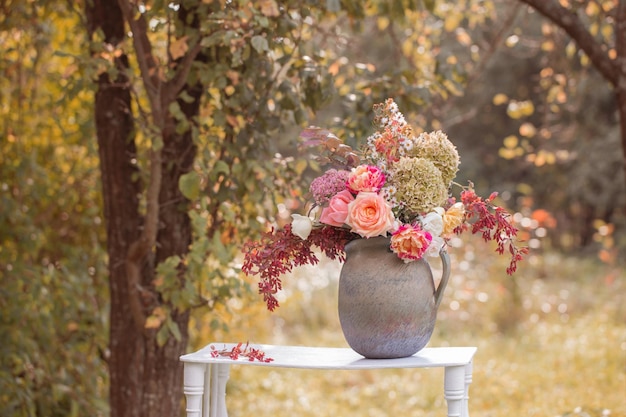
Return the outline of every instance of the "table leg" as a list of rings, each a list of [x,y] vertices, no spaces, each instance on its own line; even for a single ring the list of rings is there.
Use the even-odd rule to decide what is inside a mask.
[[[471,382],[472,384],[473,363],[471,362],[465,366],[465,384],[463,404],[463,412],[462,417],[469,417],[469,389]]]
[[[205,385],[205,373],[208,367],[204,364],[198,363],[185,363],[184,364],[184,394],[186,398],[186,417],[202,417],[202,413],[203,397]]]
[[[466,368],[464,364],[460,366],[450,366],[445,368],[444,385],[444,394],[448,407],[448,417],[465,417],[464,403],[465,393],[465,382]]]
[[[226,384],[229,378],[230,370],[230,366],[227,364],[211,364],[211,371],[210,380],[211,378],[210,393],[209,410],[208,417],[227,417],[226,398]]]

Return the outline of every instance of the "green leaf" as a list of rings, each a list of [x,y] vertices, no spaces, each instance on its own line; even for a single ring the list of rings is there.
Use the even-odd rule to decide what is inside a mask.
[[[269,47],[268,46],[268,42],[266,38],[260,35],[256,35],[251,38],[251,43],[253,47],[257,52],[257,53],[262,54],[267,51],[268,51]]]
[[[231,257],[228,252],[224,244],[221,240],[219,233],[214,233],[211,244],[212,253],[221,263],[226,264],[231,261]]]
[[[176,340],[180,342],[182,338],[182,336],[179,327],[176,322],[172,320],[170,315],[168,313],[168,317],[167,317],[165,322],[168,329],[175,338]]]
[[[187,199],[192,200],[197,199],[200,193],[200,186],[201,180],[199,175],[194,170],[183,175],[179,179],[179,188],[182,193]]]
[[[214,181],[215,180],[217,179],[220,174],[229,175],[230,173],[230,168],[226,162],[222,160],[217,160],[219,161],[216,161],[210,174],[210,179]]]
[[[164,346],[167,341],[169,337],[170,332],[168,327],[166,326],[162,326],[159,330],[156,335],[156,339],[157,345],[161,347]]]

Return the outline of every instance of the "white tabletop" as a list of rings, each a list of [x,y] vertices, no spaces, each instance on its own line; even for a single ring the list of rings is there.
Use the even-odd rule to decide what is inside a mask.
[[[215,358],[211,355],[211,344],[216,350],[229,349],[237,345],[232,343],[214,342],[196,352],[182,356],[180,361],[194,363],[212,363],[246,365],[309,369],[330,369],[341,370],[399,368],[419,368],[460,366],[470,363],[477,349],[476,347],[451,347],[425,348],[411,357],[392,359],[367,359],[349,348],[261,345],[249,345],[254,348],[263,351],[266,357],[273,358],[271,362],[250,361],[243,357],[235,360],[222,356]]]

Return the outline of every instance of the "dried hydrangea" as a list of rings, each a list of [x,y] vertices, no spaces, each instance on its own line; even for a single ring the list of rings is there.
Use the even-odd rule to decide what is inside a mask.
[[[429,211],[435,207],[443,205],[447,198],[447,187],[443,180],[441,172],[432,161],[424,158],[418,158],[402,157],[395,165],[392,174],[391,182],[396,188],[395,198],[404,203],[405,210],[407,211],[406,215],[413,215]]]
[[[424,158],[432,161],[441,172],[444,183],[447,188],[454,179],[458,170],[460,160],[458,152],[455,146],[448,138],[446,134],[441,131],[436,131],[429,133],[423,133],[418,136],[415,142],[415,146],[411,150],[407,151],[407,155],[420,158]]]

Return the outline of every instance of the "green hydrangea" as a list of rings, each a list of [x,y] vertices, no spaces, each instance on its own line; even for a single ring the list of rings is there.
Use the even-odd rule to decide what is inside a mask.
[[[391,183],[396,189],[395,197],[397,201],[403,202],[406,214],[413,215],[425,212],[444,204],[447,198],[448,190],[447,184],[444,182],[441,171],[437,167],[431,160],[423,158],[402,157],[394,166],[391,177]]]
[[[443,179],[444,183],[448,188],[456,176],[460,162],[459,154],[455,146],[448,138],[446,134],[441,131],[434,131],[430,133],[422,133],[417,137],[411,150],[406,153],[409,156],[428,159],[433,162],[440,171]]]

